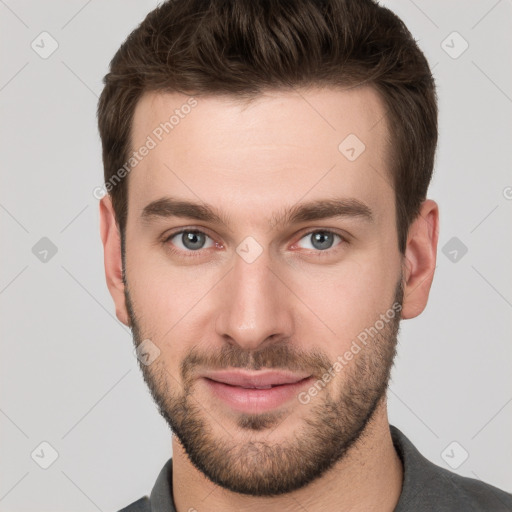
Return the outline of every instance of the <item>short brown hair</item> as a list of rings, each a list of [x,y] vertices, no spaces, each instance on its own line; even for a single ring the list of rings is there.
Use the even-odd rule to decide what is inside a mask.
[[[410,224],[416,218],[432,177],[437,140],[437,99],[434,80],[426,59],[403,22],[391,11],[369,0],[168,0],[149,13],[141,24],[131,33],[112,59],[98,106],[98,122],[103,150],[104,177],[106,184],[126,162],[131,146],[131,127],[135,106],[143,93],[149,91],[176,92],[197,96],[204,94],[230,95],[236,98],[252,98],[264,91],[314,86],[354,86],[365,83],[376,88],[387,110],[386,121],[391,138],[390,151],[391,173],[395,194],[399,248],[404,254]],[[123,180],[110,191],[120,235],[124,239],[127,215],[127,180]]]

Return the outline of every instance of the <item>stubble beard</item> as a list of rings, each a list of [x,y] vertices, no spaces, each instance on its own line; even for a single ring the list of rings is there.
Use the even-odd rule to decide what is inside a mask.
[[[203,405],[194,394],[195,385],[194,368],[222,369],[228,366],[256,370],[264,367],[302,371],[312,368],[312,375],[321,377],[334,364],[324,354],[316,352],[300,353],[287,344],[270,345],[257,352],[245,352],[233,345],[225,345],[218,354],[202,354],[191,350],[181,364],[181,382],[166,369],[161,358],[148,365],[139,362],[144,379],[160,412],[186,452],[193,465],[214,483],[230,491],[253,496],[277,496],[302,488],[321,476],[344,458],[354,444],[363,436],[379,405],[385,398],[396,350],[400,319],[400,309],[361,349],[331,382],[305,405],[297,401],[289,411],[281,409],[261,414],[238,414],[235,424],[230,419]],[[300,427],[278,442],[268,439],[295,409],[301,412]],[[125,288],[126,303],[136,348],[145,339],[126,285]],[[403,289],[401,278],[396,287],[394,305],[403,303]]]

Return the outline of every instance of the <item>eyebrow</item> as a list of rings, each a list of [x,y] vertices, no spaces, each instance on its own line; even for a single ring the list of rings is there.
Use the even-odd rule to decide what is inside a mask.
[[[338,217],[343,218],[357,218],[369,223],[374,222],[374,216],[370,207],[356,198],[330,198],[301,203],[293,206],[273,215],[269,221],[274,228],[283,225]],[[141,215],[141,220],[148,224],[157,219],[161,218],[165,219],[174,217],[187,218],[217,224],[228,227],[229,221],[228,217],[208,204],[181,200],[166,196],[150,203],[143,208]]]

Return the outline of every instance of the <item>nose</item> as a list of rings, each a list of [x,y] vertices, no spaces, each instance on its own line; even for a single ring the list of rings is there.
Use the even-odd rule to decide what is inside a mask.
[[[293,335],[293,323],[292,308],[293,294],[285,284],[287,280],[271,267],[266,250],[254,261],[249,263],[236,254],[234,258],[234,265],[232,269],[223,281],[219,299],[217,317],[215,326],[217,334],[231,343],[235,343],[241,348],[248,351],[261,349],[268,344],[278,342]]]

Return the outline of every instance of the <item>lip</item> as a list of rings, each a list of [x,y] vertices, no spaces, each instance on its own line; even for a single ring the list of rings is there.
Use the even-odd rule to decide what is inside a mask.
[[[202,376],[211,380],[233,386],[237,386],[245,388],[262,388],[281,385],[293,384],[311,376],[307,374],[295,374],[291,372],[281,371],[259,371],[255,372],[237,371],[219,371],[206,373]]]
[[[284,372],[258,372],[254,374],[243,372],[217,372],[205,375],[202,379],[211,394],[230,408],[240,412],[256,414],[280,407],[297,397],[301,389],[310,383],[314,378],[309,375],[300,375]],[[272,386],[262,389],[255,386]]]

